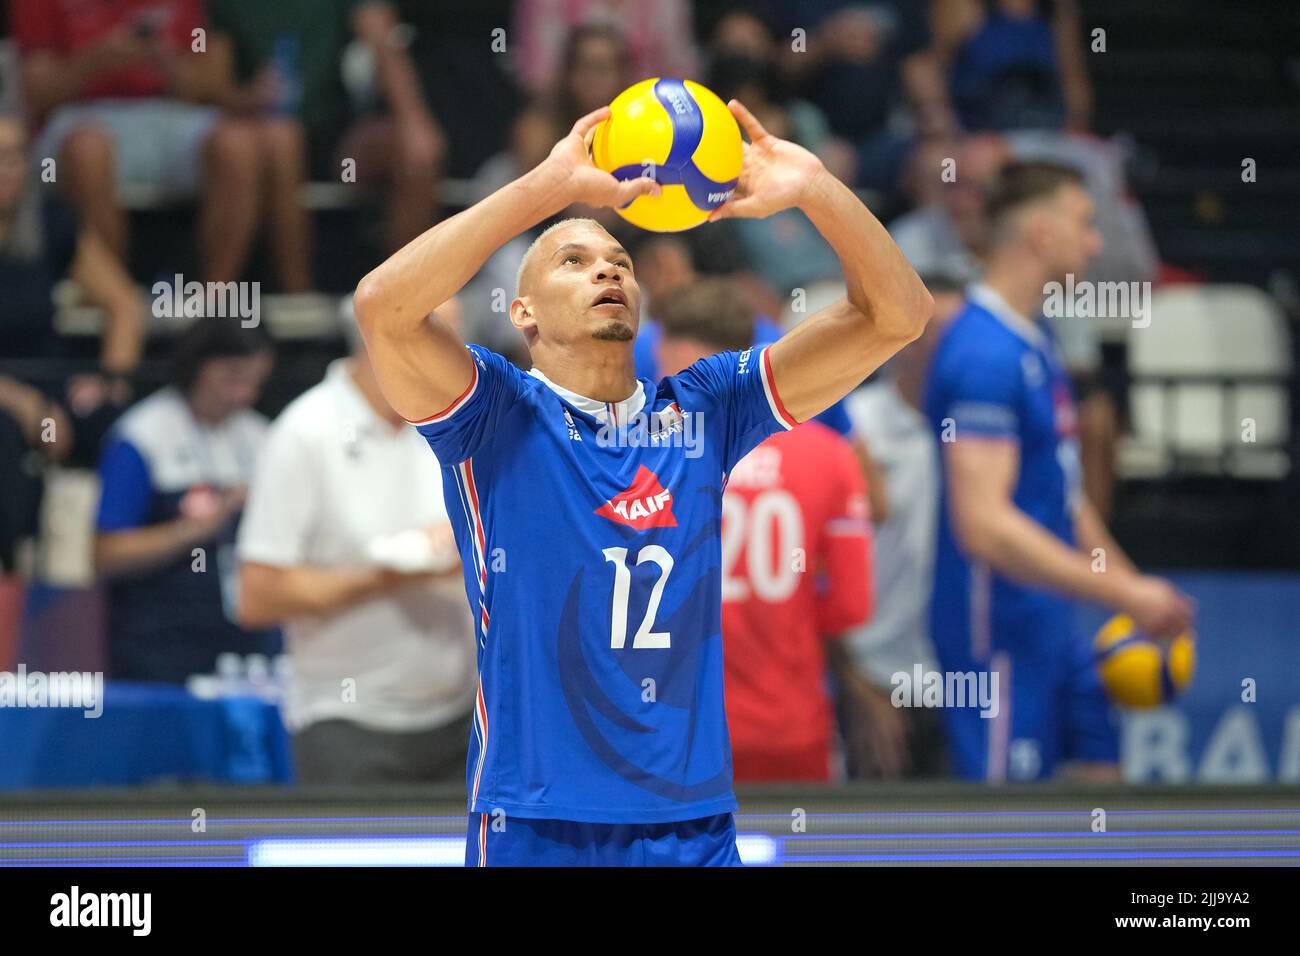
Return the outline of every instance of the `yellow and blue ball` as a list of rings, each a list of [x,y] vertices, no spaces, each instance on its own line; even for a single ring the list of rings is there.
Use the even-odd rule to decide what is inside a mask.
[[[1131,616],[1120,614],[1110,619],[1097,633],[1094,639],[1094,656],[1101,680],[1110,699],[1123,707],[1148,708],[1170,703],[1190,684],[1195,670],[1195,642],[1189,634],[1182,634],[1169,643],[1159,642],[1138,630]]]
[[[701,224],[713,210],[731,198],[740,174],[743,150],[739,126],[723,101],[707,88],[690,80],[651,78],[627,88],[610,105],[611,115],[598,126],[592,145],[593,164],[623,180],[647,175],[663,187],[660,196],[641,196],[616,212],[628,221],[644,229],[662,232],[682,231]]]

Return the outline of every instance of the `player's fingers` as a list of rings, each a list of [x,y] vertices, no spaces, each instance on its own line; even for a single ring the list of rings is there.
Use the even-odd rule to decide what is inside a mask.
[[[737,99],[731,99],[727,106],[740,123],[742,127],[749,135],[751,143],[768,135],[766,130],[752,113]]]
[[[880,754],[879,759],[884,775],[892,779],[900,776],[901,768],[900,749],[897,742],[889,732],[878,736]]]
[[[879,777],[888,777],[890,773],[888,750],[877,724],[874,720],[864,728],[864,742],[871,766]]]
[[[656,196],[662,194],[662,187],[655,181],[647,177],[637,177],[632,179],[621,182],[618,189],[618,205],[621,206],[641,196]]]
[[[898,743],[899,747],[898,754],[899,774],[900,778],[910,772],[912,763],[911,758],[911,753],[908,743],[908,729],[905,721],[900,721],[902,729]]]
[[[733,199],[716,208],[708,217],[707,222],[715,222],[721,219],[751,217],[756,216],[757,204],[753,198],[747,196]]]
[[[1191,618],[1180,609],[1175,607],[1168,610],[1163,617],[1157,637],[1167,641],[1173,640],[1188,630]]]
[[[571,132],[580,136],[589,145],[588,134],[594,135],[595,127],[610,115],[610,107],[603,106],[579,118],[575,123]]]

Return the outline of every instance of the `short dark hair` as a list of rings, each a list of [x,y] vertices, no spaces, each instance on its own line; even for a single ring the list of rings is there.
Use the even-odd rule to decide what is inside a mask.
[[[260,326],[245,327],[239,318],[207,316],[197,319],[178,336],[173,349],[173,382],[184,392],[188,392],[197,380],[203,364],[213,359],[231,357],[248,357],[273,348],[272,341]]]
[[[986,209],[989,225],[995,228],[1003,224],[1007,218],[1027,205],[1053,195],[1065,185],[1085,186],[1084,176],[1078,169],[1065,164],[1047,161],[1014,161],[1006,164],[999,172],[990,185],[986,197]]]
[[[933,272],[922,272],[919,277],[926,288],[932,295],[941,294],[959,294],[965,291],[966,283],[956,275],[940,271]]]
[[[740,290],[729,279],[717,277],[699,279],[681,286],[666,294],[654,303],[655,317],[665,338],[689,338],[720,350],[743,350],[753,344],[755,317],[754,312]]]

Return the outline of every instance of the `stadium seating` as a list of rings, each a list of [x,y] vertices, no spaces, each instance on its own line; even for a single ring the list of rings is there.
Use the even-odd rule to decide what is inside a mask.
[[[1120,454],[1125,473],[1132,477],[1152,477],[1164,474],[1212,474],[1243,478],[1284,478],[1290,471],[1288,444],[1290,440],[1288,382],[1292,369],[1290,334],[1281,311],[1268,294],[1249,286],[1228,285],[1203,287],[1181,286],[1160,290],[1154,296],[1150,327],[1134,330],[1129,339],[1130,392],[1133,433]]]

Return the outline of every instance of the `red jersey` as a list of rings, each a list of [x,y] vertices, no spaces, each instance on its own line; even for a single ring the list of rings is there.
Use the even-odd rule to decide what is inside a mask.
[[[193,41],[191,31],[203,25],[204,8],[201,0],[14,0],[11,9],[11,30],[23,55],[43,50],[66,56],[95,45],[116,30],[125,29],[157,37],[158,41],[175,52],[189,52]],[[97,75],[90,79],[77,99],[147,97],[167,95],[167,83],[161,67],[156,63],[144,61]]]
[[[811,421],[767,439],[737,464],[728,478],[723,501],[722,546],[722,628],[724,643],[726,709],[738,779],[754,779],[756,774],[742,772],[742,766],[764,766],[762,760],[741,759],[811,753],[828,772],[833,716],[825,679],[824,637],[834,638],[868,619],[872,600],[870,565],[871,535],[865,485],[856,455],[840,434]]]

